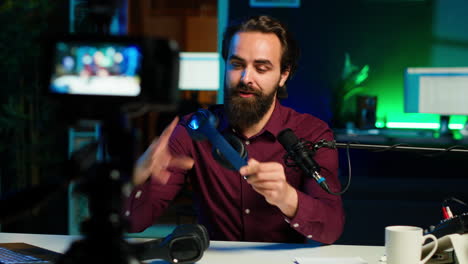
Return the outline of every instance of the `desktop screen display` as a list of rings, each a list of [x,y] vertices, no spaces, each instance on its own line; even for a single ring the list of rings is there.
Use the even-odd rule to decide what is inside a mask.
[[[92,95],[121,96],[138,96],[141,91],[141,79],[142,55],[141,48],[136,44],[129,43],[93,42],[88,43],[82,42],[58,42],[55,46],[53,53],[54,59],[54,65],[49,89],[52,93],[65,94]]]
[[[406,113],[428,113],[444,115],[468,115],[468,67],[448,68],[407,68],[405,72],[405,100],[404,104]]]
[[[220,79],[219,74],[220,68],[219,60],[220,58],[218,52],[180,52],[179,90],[211,90],[215,91],[219,89],[219,83]]]

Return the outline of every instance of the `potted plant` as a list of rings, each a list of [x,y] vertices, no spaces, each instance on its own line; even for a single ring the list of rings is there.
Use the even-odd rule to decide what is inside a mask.
[[[332,95],[333,103],[333,113],[332,124],[333,128],[345,128],[347,123],[352,122],[354,123],[356,118],[356,96],[361,94],[364,90],[364,84],[367,78],[368,78],[369,66],[367,65],[360,67],[352,64],[349,54],[345,52],[345,59],[342,74],[337,85],[334,87]]]

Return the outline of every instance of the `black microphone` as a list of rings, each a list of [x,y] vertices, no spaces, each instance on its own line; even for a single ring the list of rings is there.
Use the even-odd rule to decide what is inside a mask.
[[[288,166],[299,166],[304,173],[308,176],[313,178],[323,189],[329,193],[333,193],[329,189],[326,179],[319,174],[320,170],[319,166],[312,157],[315,153],[315,150],[311,147],[312,143],[303,140],[299,140],[292,130],[287,128],[278,133],[277,138],[280,143],[285,149],[288,153],[284,156],[285,164]],[[292,165],[288,160],[293,160],[294,162]]]

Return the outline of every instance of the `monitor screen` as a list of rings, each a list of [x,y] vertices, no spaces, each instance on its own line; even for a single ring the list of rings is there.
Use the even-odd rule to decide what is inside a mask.
[[[180,52],[180,60],[179,85],[179,89],[184,90],[218,90],[220,78],[219,75],[220,68],[219,67],[219,54],[216,52]]]
[[[64,41],[56,43],[53,53],[54,61],[50,83],[50,91],[53,93],[64,94],[87,95],[122,96],[138,96],[141,91],[141,80],[142,54],[141,47],[136,43],[114,42],[101,42],[95,41],[91,42],[81,41]]]
[[[429,67],[425,68],[407,68],[405,72],[405,85],[404,83],[405,97],[404,105],[406,113],[428,113],[444,115],[468,115],[468,67],[456,67],[438,68]]]

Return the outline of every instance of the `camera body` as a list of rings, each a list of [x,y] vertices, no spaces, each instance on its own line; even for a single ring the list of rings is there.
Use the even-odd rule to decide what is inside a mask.
[[[152,105],[160,108],[173,109],[178,105],[179,48],[176,42],[168,39],[130,36],[100,35],[90,34],[63,34],[48,38],[45,49],[44,86],[43,95],[56,100],[60,107],[64,111],[71,117],[102,120],[110,115],[120,112],[123,107],[130,105]]]

